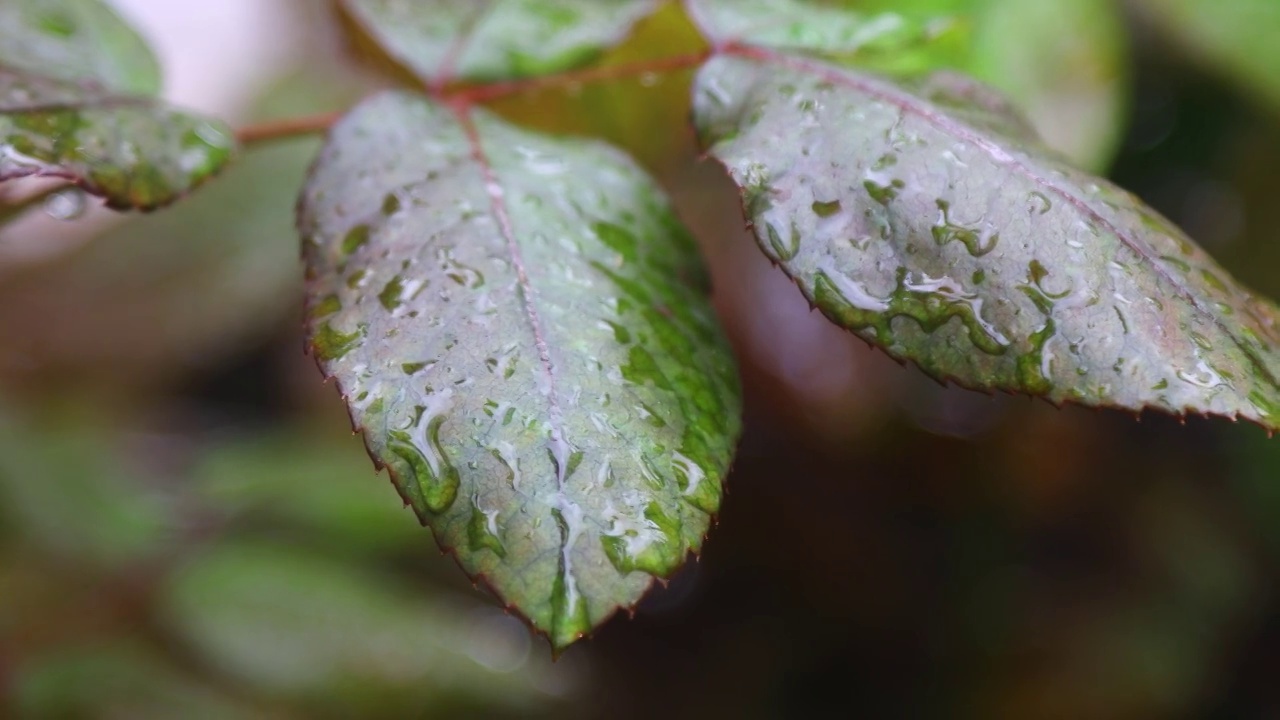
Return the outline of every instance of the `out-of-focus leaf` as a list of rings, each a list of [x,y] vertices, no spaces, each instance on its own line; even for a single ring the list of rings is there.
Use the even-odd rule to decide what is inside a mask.
[[[586,64],[623,39],[633,23],[657,10],[661,0],[429,0],[414,3],[397,0],[342,0],[343,8],[394,57],[428,82],[448,82],[456,79],[479,81],[512,79],[554,73]]]
[[[0,181],[32,176],[68,178],[116,208],[153,208],[173,201],[209,177],[230,159],[235,145],[232,131],[221,123],[172,110],[152,97],[160,85],[156,63],[140,37],[97,0],[3,0],[0,4],[0,132]]]
[[[78,378],[101,376],[116,384],[162,382],[177,374],[216,363],[297,314],[301,284],[296,244],[281,240],[292,235],[293,207],[308,166],[321,144],[318,139],[300,138],[252,148],[214,185],[167,212],[132,217],[69,254],[5,279],[0,285],[0,334],[7,338],[0,349],[0,372],[11,374],[73,375]],[[276,117],[334,110],[353,100],[355,84],[339,73],[316,70],[292,76],[270,86],[255,114],[260,117]]]
[[[512,94],[487,106],[523,127],[553,134],[585,135],[600,139],[625,150],[647,168],[661,175],[675,166],[684,167],[688,161],[692,142],[687,133],[670,131],[686,125],[693,72],[692,68],[683,71],[630,75],[608,81],[566,85],[555,84],[532,91]],[[691,56],[705,49],[706,41],[677,4],[669,4],[656,14],[640,22],[625,42],[606,52],[594,66],[603,71],[610,67],[637,66],[658,56]]]
[[[1280,111],[1280,21],[1280,3],[1270,0],[1136,0],[1136,4],[1160,26],[1245,89],[1255,93],[1273,108]]]
[[[158,64],[144,40],[105,4],[98,0],[0,0],[0,66],[12,73],[43,76],[53,80],[68,81],[124,94],[155,95],[161,90],[161,72]]]
[[[1006,92],[1025,110],[1049,145],[1089,168],[1104,168],[1114,151],[1125,105],[1125,71],[1127,64],[1125,33],[1119,7],[1111,0],[874,0],[823,3],[812,0],[690,0],[688,9],[711,37],[764,47],[816,54],[833,61],[900,75],[947,68],[968,72]]]
[[[1079,166],[1097,171],[1109,165],[1119,142],[1127,104],[1128,39],[1119,2],[1110,0],[984,0],[977,4],[972,58],[962,68],[1006,93],[1024,111],[1049,147],[1065,154]]]
[[[327,373],[336,377],[374,456],[389,468],[402,494],[473,577],[481,577],[561,648],[639,598],[655,576],[670,575],[700,545],[715,511],[739,426],[736,370],[701,287],[702,271],[693,244],[653,182],[624,155],[597,142],[556,139],[517,129],[482,111],[464,119],[422,98],[389,92],[367,101],[336,127],[301,200],[301,226],[309,269],[309,332],[314,353]]]
[[[985,390],[1004,390],[1094,406],[1222,415],[1280,428],[1280,366],[1275,307],[1243,289],[1177,229],[1130,194],[1068,165],[1043,149],[1024,124],[993,91],[956,75],[939,75],[906,88],[875,77],[808,60],[761,50],[709,62],[698,79],[695,112],[703,144],[726,166],[739,187],[760,244],[829,318],[901,359],[913,361],[934,377]]]
[[[322,436],[296,433],[230,443],[214,449],[194,470],[192,482],[211,505],[237,516],[263,516],[273,525],[284,523],[315,530],[320,539],[349,549],[390,550],[419,546],[423,540],[421,529],[394,496],[386,492],[385,481],[375,482],[371,476],[368,455],[357,441],[335,443]]]
[[[0,408],[0,518],[44,550],[79,563],[111,565],[147,557],[161,549],[172,530],[164,497],[148,492],[138,473],[129,471],[110,435],[97,417],[74,417],[56,412],[45,418],[24,417]]]
[[[241,542],[221,545],[196,558],[171,578],[161,597],[163,622],[207,662],[244,682],[268,692],[334,698],[369,687],[431,700],[439,708],[445,698],[468,699],[494,707],[529,705],[548,698],[537,688],[554,671],[530,655],[527,632],[517,624],[495,628],[491,620],[500,613],[444,602],[425,602],[420,592],[401,587],[376,574],[317,556],[273,545]]]
[[[19,718],[129,718],[133,720],[165,720],[176,717],[215,720],[263,718],[262,710],[248,707],[191,678],[184,676],[146,647],[124,642],[101,646],[62,649],[25,663],[13,679],[13,709]]]
[[[880,11],[817,0],[687,0],[685,6],[690,16],[714,43],[734,42],[789,51],[809,52],[832,57],[847,57],[868,62],[882,52],[909,52],[913,47],[933,42],[955,26],[959,19],[957,14],[941,12],[921,17],[913,17],[890,8]]]

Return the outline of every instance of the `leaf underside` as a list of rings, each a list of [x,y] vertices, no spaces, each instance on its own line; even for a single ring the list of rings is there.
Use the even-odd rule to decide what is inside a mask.
[[[411,3],[395,0],[341,0],[348,13],[395,58],[428,82],[507,80],[561,72],[592,61],[610,47],[623,40],[633,24],[656,11],[661,0],[427,0]]]
[[[977,389],[1010,391],[1092,406],[1240,417],[1274,429],[1280,427],[1280,363],[1275,306],[1243,289],[1179,230],[1127,192],[1074,168],[1043,148],[1030,130],[993,91],[961,76],[941,74],[908,86],[809,59],[749,49],[708,62],[695,83],[695,117],[703,147],[724,164],[742,192],[746,213],[761,246],[829,318],[900,359],[914,362],[933,377]]]
[[[216,172],[233,155],[233,133],[222,123],[172,110],[152,97],[160,84],[154,58],[138,36],[98,0],[0,0],[0,181],[32,176],[63,177],[102,197],[111,207],[149,209],[174,201]]]
[[[485,111],[453,111],[419,96],[388,92],[363,103],[335,128],[300,201],[300,222],[309,274],[309,338],[324,372],[336,378],[376,462],[387,466],[403,497],[473,577],[479,577],[561,649],[642,595],[654,577],[670,575],[699,546],[720,503],[722,481],[740,427],[737,374],[705,296],[705,283],[693,243],[652,181],[622,154],[597,142],[549,138],[512,127]]]

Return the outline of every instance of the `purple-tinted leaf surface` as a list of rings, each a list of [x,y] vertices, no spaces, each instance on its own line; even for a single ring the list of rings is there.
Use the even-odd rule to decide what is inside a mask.
[[[1275,307],[1239,285],[1180,231],[1126,191],[1075,168],[1043,148],[1029,128],[993,91],[961,76],[944,74],[907,86],[812,60],[757,49],[712,59],[696,80],[695,115],[703,144],[726,167],[743,192],[745,208],[761,246],[829,318],[935,377],[978,389],[1011,391],[1094,406],[1240,417],[1280,429],[1280,361]]]
[[[655,184],[632,161],[607,145],[580,139],[557,139],[517,129],[485,111],[452,110],[413,94],[386,93],[366,101],[336,127],[300,202],[300,220],[309,272],[309,331],[313,352],[326,373],[335,377],[376,462],[387,467],[403,497],[472,576],[481,578],[561,649],[640,597],[655,577],[669,576],[700,545],[718,505],[740,420],[736,372],[707,299],[696,249]]]

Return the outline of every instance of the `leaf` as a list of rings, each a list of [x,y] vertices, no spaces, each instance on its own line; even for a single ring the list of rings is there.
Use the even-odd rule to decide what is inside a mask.
[[[1280,428],[1280,390],[1275,307],[1244,290],[1177,229],[1125,191],[1076,169],[1041,148],[1023,122],[985,87],[955,75],[939,75],[909,88],[868,75],[758,49],[711,60],[698,77],[694,111],[703,143],[727,168],[740,189],[759,243],[829,318],[935,377],[973,388],[1011,391],[1087,405],[1239,417]]]
[[[1213,0],[1137,0],[1136,5],[1160,27],[1176,37],[1204,60],[1235,81],[1243,88],[1256,94],[1274,109],[1280,111],[1280,45],[1275,41],[1280,35],[1280,5],[1272,0],[1235,0],[1228,2]]]
[[[171,202],[216,172],[231,156],[234,144],[232,132],[219,122],[172,110],[151,97],[160,84],[155,62],[139,37],[98,0],[1,0],[0,5],[0,143],[0,181],[32,176],[65,178],[106,199],[111,207],[150,209]]]
[[[76,562],[80,568],[111,568],[147,560],[172,541],[174,532],[163,497],[146,489],[154,479],[121,451],[119,437],[120,411],[111,415],[112,426],[88,413],[58,412],[46,407],[41,415],[31,415],[0,406],[0,524],[21,534],[27,546],[36,547],[50,556]]]
[[[7,339],[0,349],[0,373],[20,382],[70,375],[107,381],[112,388],[160,385],[194,369],[212,367],[275,332],[284,323],[296,323],[302,286],[296,246],[278,239],[292,234],[296,195],[321,144],[321,138],[299,137],[248,148],[217,182],[167,212],[133,215],[70,252],[38,266],[0,274],[0,306],[23,307],[23,311],[0,315],[0,334]],[[317,64],[306,73],[270,83],[253,109],[254,118],[275,118],[330,111],[348,106],[359,98],[353,81],[333,68]]]
[[[336,443],[330,434],[293,431],[237,440],[216,446],[194,466],[189,484],[198,490],[204,506],[218,509],[236,518],[260,518],[265,527],[290,527],[303,529],[330,546],[357,553],[387,552],[419,547],[422,533],[395,498],[366,482],[369,471],[368,457],[363,448],[347,439]]]
[[[90,718],[125,717],[141,720],[181,717],[193,720],[226,720],[264,718],[264,708],[248,706],[243,700],[232,698],[203,681],[185,673],[163,654],[145,645],[137,637],[128,639],[92,639],[47,650],[20,665],[13,674],[11,689],[14,710],[19,717],[38,718]]]
[[[1127,63],[1124,27],[1119,8],[1109,0],[870,0],[823,3],[817,0],[689,0],[688,8],[697,23],[714,39],[813,55],[864,69],[904,76],[939,69],[956,69],[972,74],[1009,94],[1029,115],[1050,146],[1091,168],[1104,167],[1114,153],[1124,113],[1124,74]]]
[[[402,495],[473,577],[481,577],[561,649],[643,594],[653,577],[671,574],[700,543],[720,502],[721,485],[739,429],[738,385],[732,360],[700,288],[702,273],[693,244],[653,182],[624,155],[600,143],[543,136],[515,128],[484,111],[463,117],[419,97],[389,92],[367,101],[336,127],[301,201],[301,225],[309,271],[309,332],[314,353],[327,373],[336,377],[377,463],[387,465]]]
[[[977,4],[972,58],[958,67],[1001,90],[1022,107],[1047,144],[1085,168],[1097,170],[1108,166],[1120,142],[1128,103],[1128,53],[1127,36],[1122,9],[1114,0],[983,0]]]
[[[372,701],[380,705],[399,694],[416,709],[448,705],[447,699],[468,700],[492,711],[514,705],[527,711],[548,700],[538,689],[540,677],[549,668],[529,661],[528,635],[518,627],[494,626],[496,611],[487,612],[442,598],[425,599],[421,590],[398,583],[387,576],[283,545],[241,540],[221,543],[194,557],[168,579],[159,595],[161,621],[205,662],[246,684],[275,696],[283,694],[352,701],[367,711]]]
[[[98,0],[0,0],[0,64],[10,73],[92,85],[104,90],[133,95],[155,95],[161,90],[161,77],[159,65],[142,38],[107,6]]]
[[[426,0],[412,4],[398,0],[341,0],[345,10],[393,56],[425,80],[441,84],[452,80],[493,81],[551,74],[586,64],[623,39],[633,24],[657,10],[660,0]]]
[[[821,55],[833,59],[856,59],[860,62],[874,62],[878,54],[901,55],[946,38],[956,29],[961,18],[958,13],[949,11],[918,13],[901,12],[896,4],[884,10],[869,8],[865,2],[855,8],[820,0],[685,0],[686,11],[694,22],[714,44],[733,43]],[[956,48],[944,42],[930,58],[931,64],[945,61]],[[888,61],[901,67],[902,57],[891,57]]]

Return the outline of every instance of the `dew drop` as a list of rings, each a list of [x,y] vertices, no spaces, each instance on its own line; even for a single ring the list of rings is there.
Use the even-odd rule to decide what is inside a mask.
[[[67,188],[54,193],[46,198],[43,204],[44,211],[49,216],[60,221],[71,221],[81,218],[87,209],[88,202],[86,193],[78,188]]]

